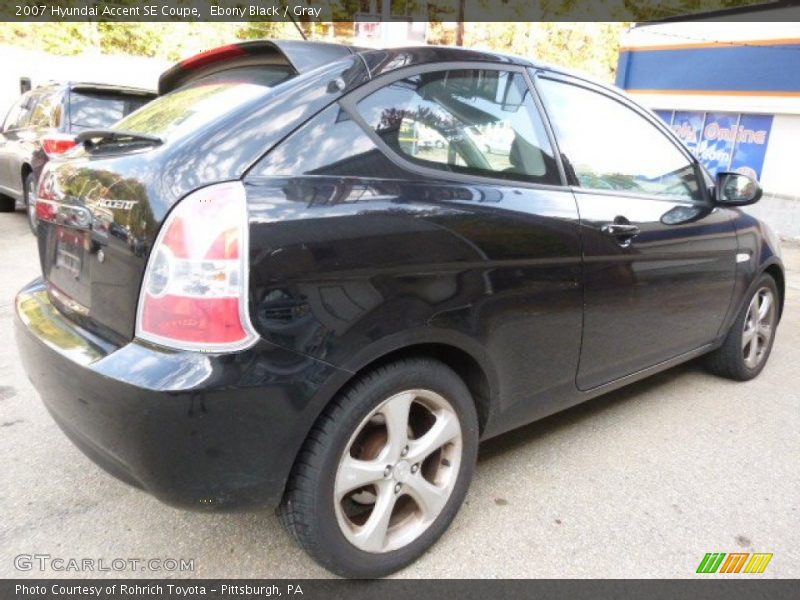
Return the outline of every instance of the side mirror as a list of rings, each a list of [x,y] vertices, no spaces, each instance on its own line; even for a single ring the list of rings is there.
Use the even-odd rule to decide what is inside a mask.
[[[755,179],[749,176],[743,174],[732,172],[721,172],[717,174],[715,190],[716,201],[718,204],[734,206],[741,206],[753,204],[761,198],[763,192],[761,187]]]

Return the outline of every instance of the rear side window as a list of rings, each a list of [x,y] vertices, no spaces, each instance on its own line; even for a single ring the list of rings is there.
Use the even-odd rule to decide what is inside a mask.
[[[538,83],[554,128],[559,146],[568,159],[581,187],[600,190],[617,190],[648,195],[662,195],[702,201],[702,193],[694,166],[670,139],[644,117],[625,105],[605,95],[580,86],[549,79],[539,79]]]
[[[358,104],[358,110],[370,127],[392,150],[416,164],[447,171],[552,184],[561,183],[552,150],[535,103],[522,74],[495,70],[450,70],[419,74],[394,82],[362,99]]]
[[[401,177],[402,171],[394,165],[367,135],[338,104],[334,103],[308,122],[273,149],[252,169],[251,174],[257,176],[293,176],[304,175],[347,176],[384,178]]]
[[[75,127],[86,129],[98,129],[107,128],[145,104],[150,99],[146,97],[129,96],[79,91],[72,91],[69,100],[70,124]]]

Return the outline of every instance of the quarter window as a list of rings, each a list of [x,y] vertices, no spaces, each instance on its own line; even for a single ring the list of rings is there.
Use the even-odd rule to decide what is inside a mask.
[[[364,98],[358,104],[359,113],[380,138],[394,151],[414,163],[440,170],[552,184],[561,183],[552,150],[536,106],[524,78],[518,73],[490,70],[452,70],[419,74],[394,82]]]
[[[661,195],[696,200],[703,198],[695,167],[670,139],[645,118],[623,104],[607,96],[576,85],[548,79],[540,79],[539,83],[547,110],[551,118],[560,149],[567,158],[581,187],[600,190],[617,190],[648,195]]]

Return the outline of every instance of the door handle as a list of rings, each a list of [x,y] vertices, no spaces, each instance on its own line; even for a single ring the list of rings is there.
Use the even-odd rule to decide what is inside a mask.
[[[615,238],[619,245],[625,248],[629,247],[634,237],[640,233],[639,227],[628,222],[621,222],[628,220],[623,218],[618,218],[612,223],[607,223],[600,228],[602,232]]]
[[[634,237],[640,233],[639,227],[631,224],[610,223],[604,225],[601,229],[603,233],[617,237]]]

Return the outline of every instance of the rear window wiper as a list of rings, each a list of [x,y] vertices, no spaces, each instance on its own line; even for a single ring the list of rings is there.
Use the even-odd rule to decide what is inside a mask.
[[[75,139],[78,144],[83,144],[88,150],[106,143],[121,145],[129,143],[136,144],[154,145],[155,146],[163,144],[164,140],[160,137],[155,135],[126,131],[107,129],[96,129],[94,130],[87,130],[79,133]]]

